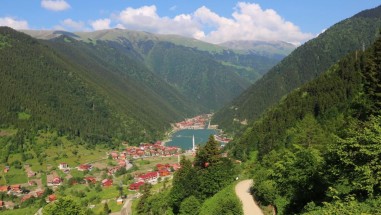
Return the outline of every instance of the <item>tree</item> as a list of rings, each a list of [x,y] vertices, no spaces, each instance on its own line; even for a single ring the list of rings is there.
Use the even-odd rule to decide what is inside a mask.
[[[191,196],[185,199],[181,202],[180,209],[180,215],[195,215],[199,214],[199,212],[201,205],[200,203],[195,196]]]
[[[109,205],[108,207],[107,201],[104,205],[103,212],[105,215],[109,214],[110,212]]]
[[[338,190],[341,195],[354,194],[360,196],[371,197],[381,193],[381,166],[379,159],[381,156],[381,116],[371,116],[369,121],[364,123],[357,121],[352,122],[346,133],[343,137],[338,137],[336,143],[331,145],[327,158],[328,167],[329,173],[335,182],[334,187]]]
[[[147,208],[146,207],[147,201],[151,194],[150,189],[151,191],[152,186],[151,184],[145,183],[144,185],[140,187],[142,194],[142,195],[139,201],[137,206],[137,210],[138,214],[145,214]]]
[[[170,193],[171,204],[174,209],[174,213],[178,213],[180,204],[184,199],[192,195],[195,195],[197,191],[196,189],[199,183],[196,170],[192,167],[192,163],[183,156],[180,161],[181,167],[177,172],[175,172],[173,180],[173,186]]]
[[[43,215],[85,215],[86,211],[73,199],[69,197],[63,197],[52,203],[51,203],[44,207],[43,211]]]
[[[195,166],[202,168],[206,168],[210,165],[214,165],[215,164],[219,161],[220,157],[219,143],[215,140],[213,135],[210,135],[210,136],[207,143],[203,146],[199,147],[196,154],[195,161]]]

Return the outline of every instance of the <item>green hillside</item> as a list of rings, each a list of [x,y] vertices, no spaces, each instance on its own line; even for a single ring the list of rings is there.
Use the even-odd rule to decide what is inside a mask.
[[[223,109],[216,113],[213,120],[215,124],[219,124],[222,128],[233,130],[234,127],[239,127],[241,122],[247,120],[250,122],[260,117],[264,110],[278,102],[281,98],[292,90],[313,79],[326,70],[341,58],[351,51],[356,50],[360,50],[364,47],[367,47],[374,42],[379,33],[378,32],[381,27],[381,19],[379,15],[381,12],[381,6],[364,12],[338,23],[331,27],[314,39],[307,42],[303,45],[299,47],[273,68],[265,75],[231,103],[225,106]]]
[[[262,117],[249,127],[240,138],[228,146],[230,152],[239,159],[245,160],[249,158],[254,161],[253,165],[248,165],[255,182],[253,193],[262,204],[275,206],[278,214],[296,214],[300,213],[317,214],[377,214],[381,212],[379,206],[381,202],[381,182],[380,171],[381,141],[380,137],[381,131],[381,94],[381,37],[366,51],[356,51],[341,60],[319,77],[295,90],[266,112]]]
[[[189,106],[188,102],[173,88],[164,82],[160,81],[144,67],[134,61],[122,56],[124,64],[109,62],[105,55],[118,53],[112,50],[106,50],[99,46],[93,46],[62,37],[53,42],[40,42],[22,33],[17,32],[9,28],[4,27],[0,28],[0,80],[1,92],[0,117],[1,127],[21,129],[29,131],[48,130],[53,132],[57,131],[59,135],[78,136],[91,143],[105,143],[110,144],[119,140],[125,140],[135,143],[145,140],[151,140],[159,137],[170,127],[169,123],[177,121],[197,112],[197,108]],[[54,47],[55,51],[48,46]]]
[[[264,56],[270,56],[282,58],[290,54],[297,46],[286,42],[278,41],[269,41],[241,40],[238,40],[234,41],[229,41],[219,44],[221,46],[229,48],[235,50],[241,50],[249,52],[251,52]]]
[[[200,104],[206,111],[214,111],[220,108],[244,91],[249,85],[257,80],[273,66],[281,60],[284,56],[274,56],[262,55],[255,52],[250,52],[242,50],[234,50],[211,44],[194,39],[173,35],[160,35],[143,32],[118,29],[112,29],[90,32],[77,32],[73,33],[60,31],[24,31],[37,38],[46,39],[56,38],[62,35],[78,40],[93,44],[102,43],[120,51],[122,54],[143,64],[165,81],[180,91],[195,104]]]

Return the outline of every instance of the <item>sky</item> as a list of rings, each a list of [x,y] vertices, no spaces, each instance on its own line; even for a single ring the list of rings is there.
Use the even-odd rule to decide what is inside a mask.
[[[232,40],[241,40],[284,41],[296,44],[300,44],[316,36],[334,24],[363,10],[373,8],[381,4],[380,0],[321,0],[317,1],[299,0],[259,0],[253,1],[207,0],[85,0],[0,0],[0,26],[7,26],[17,29],[50,30],[81,31],[90,31],[117,28],[144,31],[162,34],[175,34],[193,38],[216,44]]]

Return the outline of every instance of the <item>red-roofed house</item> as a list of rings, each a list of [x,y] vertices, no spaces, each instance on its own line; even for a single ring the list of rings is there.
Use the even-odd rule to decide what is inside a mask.
[[[113,182],[113,180],[111,179],[106,179],[102,180],[101,184],[102,182],[102,186],[107,187],[108,187],[112,186]]]
[[[159,173],[157,172],[149,172],[144,174],[143,174],[139,176],[138,180],[141,181],[143,181],[149,183],[156,183],[159,176]]]
[[[129,189],[132,190],[139,190],[140,186],[144,185],[144,182],[140,181],[135,183],[134,183],[129,186]]]
[[[110,155],[112,158],[112,159],[116,159],[115,160],[119,158],[117,157],[119,157],[117,152],[111,152]]]
[[[96,182],[96,178],[94,177],[88,176],[90,177],[85,177],[84,180],[88,183],[90,183],[95,184]]]
[[[122,167],[125,167],[126,165],[126,161],[124,160],[118,160],[118,165]]]
[[[11,185],[11,189],[10,187],[11,191],[15,192],[20,193],[22,192],[21,187],[21,185]]]
[[[174,171],[176,171],[181,168],[181,165],[179,164],[173,164],[171,165]]]
[[[0,186],[0,192],[8,192],[10,190],[10,186],[6,186],[8,185],[4,186]]]
[[[159,172],[159,176],[162,177],[169,176],[170,175],[170,171],[166,169],[161,170],[157,171]]]
[[[0,208],[1,208],[5,207],[5,203],[4,202],[0,200]]]
[[[78,167],[77,167],[79,171],[91,171],[92,169],[92,165],[88,164],[82,164]]]
[[[26,195],[22,197],[21,202],[24,202],[32,198],[34,196],[30,195]]]
[[[53,195],[49,195],[48,198],[49,202],[53,202],[53,201],[57,200],[57,198],[55,194],[51,194]]]
[[[37,191],[35,195],[36,198],[43,196],[44,192],[46,191],[42,190],[41,191]]]

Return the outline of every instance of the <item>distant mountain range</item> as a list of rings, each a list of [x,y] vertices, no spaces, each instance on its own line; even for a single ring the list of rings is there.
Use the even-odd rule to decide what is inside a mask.
[[[361,50],[372,44],[380,34],[379,33],[381,26],[381,5],[379,7],[361,12],[354,16],[344,20],[334,25],[321,34],[316,38],[309,41],[296,49],[242,94],[215,114],[213,123],[218,124],[225,129],[234,130],[259,118],[266,109],[275,104],[284,96],[292,90],[317,77],[344,56],[350,52],[357,50]]]
[[[297,46],[293,44],[281,41],[263,41],[243,40],[239,40],[235,41],[230,41],[219,44],[221,46],[232,49],[237,50],[241,50],[254,53],[259,55],[273,57],[278,57],[281,59],[290,54],[293,50],[297,48]]]
[[[48,40],[64,36],[87,44],[91,44],[95,47],[99,45],[113,49],[144,65],[151,71],[178,90],[202,110],[207,112],[217,110],[240,94],[284,57],[287,53],[282,50],[283,46],[267,44],[267,46],[272,46],[274,51],[278,53],[273,55],[263,54],[261,50],[264,46],[259,46],[258,50],[249,52],[242,50],[236,50],[196,40],[175,35],[158,35],[145,32],[134,31],[118,29],[112,29],[92,32],[75,32],[75,33],[60,31],[23,31],[36,38]],[[106,57],[112,62],[115,57],[109,53]],[[284,55],[278,54],[284,52]],[[256,50],[254,46],[252,50]]]
[[[78,136],[91,143],[110,143],[119,140],[126,140],[133,143],[160,138],[172,123],[193,115],[216,110],[240,94],[280,59],[277,58],[234,50],[196,40],[173,35],[155,35],[150,33],[116,29],[91,32],[74,33],[61,31],[23,31],[37,39],[6,27],[0,27],[0,80],[1,90],[0,98],[2,102],[0,106],[1,126],[35,130],[44,129],[56,131],[61,135]]]

